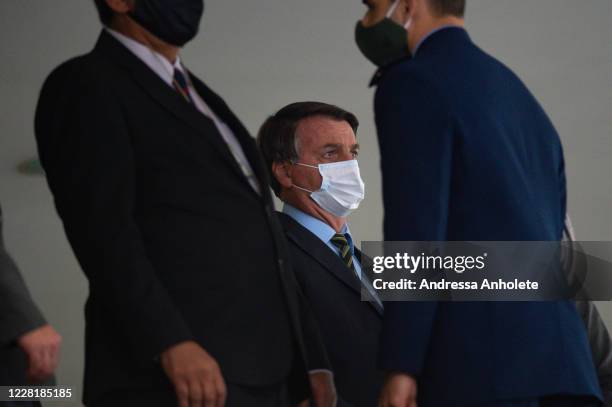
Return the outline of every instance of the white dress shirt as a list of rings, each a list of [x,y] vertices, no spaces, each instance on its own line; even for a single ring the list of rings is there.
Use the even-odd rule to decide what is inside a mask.
[[[198,94],[194,88],[190,80],[188,80],[188,86],[189,94],[196,108],[203,114],[212,120],[242,171],[247,178],[249,183],[258,194],[261,194],[260,185],[246,156],[238,140],[232,131],[210,108]],[[116,31],[106,27],[107,32],[109,33],[142,61],[166,83],[173,88],[174,69],[179,69],[187,79],[189,77],[187,71],[183,66],[178,56],[173,65],[163,56],[145,45],[138,42]]]

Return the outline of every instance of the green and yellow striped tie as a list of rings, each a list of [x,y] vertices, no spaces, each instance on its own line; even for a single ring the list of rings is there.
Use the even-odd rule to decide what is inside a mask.
[[[355,273],[356,273],[355,267],[353,261],[353,254],[348,241],[344,234],[335,234],[331,239],[331,243],[336,247],[337,247],[340,252],[340,256],[348,268]]]

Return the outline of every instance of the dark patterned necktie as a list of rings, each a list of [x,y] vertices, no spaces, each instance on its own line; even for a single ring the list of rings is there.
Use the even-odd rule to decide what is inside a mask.
[[[372,298],[372,300],[367,300],[374,302],[376,307],[382,310],[384,308],[383,304],[366,276],[362,278],[357,274],[353,260],[353,253],[347,238],[345,234],[335,234],[330,241],[340,252],[340,256],[345,264],[361,282],[362,285]],[[364,294],[362,288],[362,299]]]
[[[176,68],[175,67],[173,77],[173,85],[176,91],[189,103],[194,103],[190,96],[188,83],[185,76],[180,69]]]
[[[343,234],[336,234],[331,238],[331,242],[340,252],[340,256],[347,267],[356,274],[355,267],[353,261],[353,254],[349,243],[347,237]]]

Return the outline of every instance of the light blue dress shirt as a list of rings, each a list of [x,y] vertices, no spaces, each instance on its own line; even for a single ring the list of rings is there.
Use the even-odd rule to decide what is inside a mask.
[[[337,233],[334,229],[326,223],[290,205],[285,203],[283,209],[283,213],[289,216],[315,235],[340,257],[340,251],[331,241],[332,237]],[[354,245],[348,225],[345,224],[340,233],[345,235],[350,246],[351,253],[353,253],[353,262],[356,274],[361,281],[362,270],[359,262],[354,253]]]
[[[336,232],[333,228],[326,223],[286,203],[283,205],[283,213],[292,218],[305,228],[311,232],[327,245],[330,249],[340,257],[340,250],[330,241]],[[355,271],[359,279],[381,308],[385,307],[373,287],[368,278],[362,278],[362,270],[361,265],[355,254],[354,245],[348,225],[346,223],[340,232],[346,236],[351,249]]]

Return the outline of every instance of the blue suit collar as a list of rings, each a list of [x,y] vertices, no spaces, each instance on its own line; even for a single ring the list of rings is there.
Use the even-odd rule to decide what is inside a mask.
[[[457,43],[472,43],[471,39],[467,31],[463,27],[455,26],[443,26],[432,31],[424,37],[415,49],[414,58],[416,58],[423,54],[425,54],[431,50]]]
[[[415,54],[424,54],[426,49],[431,47],[436,48],[436,43],[440,43],[443,44],[449,41],[471,42],[469,35],[464,28],[456,26],[443,26],[433,30],[425,36],[423,38],[416,47]],[[379,68],[371,79],[368,86],[373,87],[378,86],[384,76],[397,65],[402,64],[414,58],[411,54],[406,56],[385,66]]]

